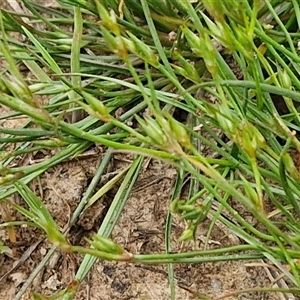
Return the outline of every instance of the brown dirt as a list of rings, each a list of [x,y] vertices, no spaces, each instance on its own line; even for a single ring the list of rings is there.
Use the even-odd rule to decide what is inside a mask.
[[[164,251],[164,236],[165,224],[171,192],[176,176],[175,170],[165,164],[155,161],[147,161],[112,235],[113,240],[132,253],[156,253]],[[120,263],[99,260],[80,287],[76,299],[81,300],[170,299],[170,291],[168,280],[167,266]],[[193,264],[174,264],[176,299],[196,299],[195,293],[204,294],[212,299],[228,293],[244,289],[273,286],[264,266],[255,265],[250,262],[236,261],[238,262],[228,262]],[[37,180],[33,181],[30,186],[41,198],[62,230],[68,226],[71,215],[82,197],[101,160],[101,153],[95,149],[93,153],[60,164],[50,169]],[[0,238],[14,249],[13,258],[5,255],[0,256],[0,278],[6,274],[0,283],[0,300],[13,299],[23,284],[51,247],[40,230],[25,227],[16,227],[17,242],[11,245],[7,229],[0,228]],[[31,299],[30,292],[34,291],[47,295],[51,295],[67,286],[73,279],[83,256],[57,252],[46,267],[41,271],[30,288],[23,296],[23,300]],[[85,213],[71,230],[68,237],[73,244],[85,244],[84,237],[89,237],[96,232],[116,191],[112,190]],[[238,239],[232,236],[220,226],[215,226],[208,243],[210,248],[233,245],[239,243]],[[175,217],[172,229],[172,248],[174,252],[192,250],[195,246],[190,243],[179,244],[178,239],[184,228],[184,223]],[[280,295],[259,293],[257,292],[228,297],[231,300],[279,300],[283,299]],[[196,248],[203,249],[210,220],[208,219],[199,226]],[[110,172],[121,170],[130,158],[126,155],[116,154]],[[10,272],[17,260],[23,256],[30,249],[32,250],[26,259]],[[15,122],[2,122],[1,126],[14,127],[20,126],[20,119]],[[38,153],[37,157],[31,157],[31,163],[38,159],[42,159],[52,153]],[[0,106],[0,114],[8,113],[6,108]],[[21,198],[15,197],[14,201],[22,204]],[[13,218],[21,218],[12,212]],[[0,222],[3,223],[3,215],[0,215]],[[30,248],[37,242],[36,248]],[[2,8],[5,1],[0,1]]]
[[[129,251],[135,253],[152,253],[164,251],[164,234],[165,220],[170,194],[175,177],[175,170],[159,162],[151,161],[138,180],[119,221],[112,235],[112,239]],[[82,285],[75,299],[80,300],[89,299],[93,300],[126,299],[169,299],[170,293],[166,266],[155,265],[130,264],[102,261],[98,261]],[[206,295],[213,298],[229,292],[249,288],[270,286],[271,283],[263,267],[253,266],[247,266],[249,262],[223,262],[219,263],[187,264],[175,264],[176,299],[195,299],[191,291]],[[63,163],[51,169],[40,177],[42,192],[42,199],[61,228],[67,226],[71,215],[87,187],[90,175],[94,173],[97,165],[101,162],[101,154],[97,157],[85,158]],[[42,272],[35,281],[31,289],[49,296],[67,286],[73,279],[82,257],[76,255],[57,253],[53,261]],[[27,259],[16,269],[11,272],[1,284],[0,289],[0,299],[13,299],[19,289],[35,267],[46,253],[50,246],[46,241],[42,241]],[[89,236],[98,228],[105,206],[113,195],[113,190],[100,201],[93,206],[94,218],[88,212],[71,231],[69,239],[78,244],[83,243],[83,236]],[[16,228],[18,241],[22,245],[14,247],[20,257],[31,245],[44,236],[40,231],[29,228]],[[218,227],[215,227],[210,238],[209,247],[228,246],[237,242]],[[192,245],[188,243],[183,245],[178,244],[177,240],[184,227],[183,223],[175,219],[173,227],[172,245],[174,251],[186,251],[192,249]],[[281,299],[274,295],[270,295],[259,293],[251,293],[227,298],[232,299]],[[206,220],[200,227],[198,233],[197,248],[203,249],[206,235],[210,221]],[[14,260],[5,256],[2,262],[0,276],[6,273],[14,265]],[[126,164],[119,153],[115,160],[114,168],[117,170]],[[4,242],[9,242],[5,230],[1,228],[1,236]],[[38,185],[34,182],[30,187],[38,192]],[[29,292],[21,299],[30,299]]]
[[[174,181],[175,171],[167,166],[157,162],[151,162],[149,166],[141,175],[127,203],[120,219],[112,235],[113,240],[129,251],[135,253],[164,252],[164,233],[165,219],[172,186]],[[82,284],[76,299],[99,299],[103,300],[116,299],[169,299],[168,279],[166,266],[117,263],[113,262],[99,261]],[[254,287],[268,287],[271,283],[263,267],[248,266],[243,262],[224,262],[222,263],[184,264],[174,265],[176,284],[176,299],[195,299],[191,293],[185,290],[194,291],[214,298],[228,292]],[[42,199],[61,228],[67,227],[71,214],[83,195],[91,175],[102,158],[99,156],[63,163],[51,169],[40,178],[42,193]],[[54,262],[45,268],[35,281],[31,289],[37,292],[50,295],[68,285],[72,280],[82,257],[68,254],[57,253]],[[18,290],[34,268],[39,263],[50,247],[46,241],[42,241],[27,259],[16,269],[12,271],[0,285],[0,300],[13,299]],[[102,214],[113,195],[112,191],[92,207],[93,214],[87,212],[72,230],[69,237],[72,243],[81,244],[84,236],[90,236],[98,227],[103,218]],[[15,250],[20,257],[34,243],[44,236],[40,231],[29,228],[17,228],[17,240],[21,246],[15,246]],[[210,247],[223,246],[228,246],[237,242],[216,226],[209,240]],[[178,245],[177,241],[180,234],[184,228],[182,222],[175,220],[173,227],[173,233],[172,242],[174,251],[181,250],[191,250],[191,244]],[[197,247],[202,250],[210,221],[208,220],[200,226],[198,233]],[[281,299],[273,295],[266,295],[259,293],[231,297],[227,299]],[[4,275],[14,265],[14,260],[6,256],[2,258],[0,276]],[[0,232],[3,241],[9,243],[6,231],[2,228]],[[34,182],[30,187],[38,192],[38,185]],[[116,167],[118,170],[124,162],[120,160]],[[31,299],[28,294],[21,299]]]

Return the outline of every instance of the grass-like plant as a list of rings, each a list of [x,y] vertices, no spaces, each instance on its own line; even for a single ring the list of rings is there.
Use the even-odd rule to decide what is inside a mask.
[[[86,254],[72,284],[54,297],[72,299],[78,286],[98,258],[130,262],[167,264],[172,299],[176,299],[172,263],[194,263],[233,260],[266,259],[280,270],[290,282],[290,289],[252,289],[300,294],[299,255],[300,176],[299,169],[300,144],[298,138],[300,123],[298,110],[300,98],[300,68],[299,47],[300,7],[298,1],[253,0],[203,1],[178,0],[174,1],[59,0],[60,9],[49,8],[29,0],[22,0],[29,13],[22,14],[2,9],[0,17],[1,34],[0,55],[8,64],[1,70],[0,89],[0,103],[14,111],[0,120],[27,116],[27,122],[23,128],[11,129],[0,127],[1,159],[0,198],[25,216],[30,224],[44,230],[53,247],[19,292],[18,299],[56,249]],[[27,186],[32,180],[59,163],[83,152],[95,143],[107,146],[107,151],[91,183],[69,222],[71,227],[85,208],[93,204],[118,181],[122,182],[96,236],[90,241],[91,249],[69,244],[38,197]],[[142,254],[128,253],[109,238],[141,169],[145,156],[161,160],[174,166],[179,173],[171,201],[169,214],[166,218],[165,253]],[[180,237],[181,241],[196,238],[197,226],[209,216],[213,219],[207,235],[207,240],[217,221],[222,223],[244,243],[240,245],[212,250],[199,250],[186,253],[171,253],[170,236],[173,214],[179,214],[188,225]],[[94,191],[111,158],[112,150],[131,152],[136,157],[131,165],[99,191]],[[34,165],[11,167],[17,157],[42,149],[61,149],[50,158]],[[231,198],[237,200],[255,219],[261,226],[251,224],[229,204]],[[19,193],[26,203],[28,209],[11,203],[6,199],[14,193]],[[190,191],[186,200],[180,197],[185,175],[190,175]],[[174,110],[187,114],[187,119],[180,122],[173,117]],[[21,64],[25,65],[32,77],[28,80],[19,69]],[[11,36],[10,32],[18,32],[25,39],[25,43]],[[34,99],[46,95],[50,100],[44,105]],[[206,156],[201,152],[202,146],[210,150],[211,156]],[[142,113],[146,108],[152,113],[144,118]],[[137,126],[130,128],[127,121],[136,121]],[[124,113],[118,118],[115,113],[120,107]],[[272,207],[272,211],[265,211],[265,201]],[[8,144],[16,144],[14,150],[7,150]],[[65,31],[64,27],[73,28],[73,32]],[[1,253],[8,250],[0,245]],[[38,294],[35,299],[45,299]],[[14,225],[8,222],[0,226]],[[225,218],[223,212],[231,217]]]

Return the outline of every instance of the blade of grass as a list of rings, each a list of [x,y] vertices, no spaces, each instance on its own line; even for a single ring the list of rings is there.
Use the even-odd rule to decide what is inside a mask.
[[[137,178],[143,162],[143,157],[137,157],[131,165],[117,193],[114,198],[112,203],[98,231],[98,234],[105,237],[109,237],[122,211],[131,190]],[[86,255],[79,268],[76,275],[76,279],[81,282],[85,277],[88,273],[97,259],[89,255]]]

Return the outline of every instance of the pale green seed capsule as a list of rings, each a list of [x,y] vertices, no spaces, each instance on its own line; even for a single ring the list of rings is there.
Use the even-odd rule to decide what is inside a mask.
[[[173,133],[174,133],[177,140],[180,145],[188,149],[191,149],[192,147],[191,140],[190,142],[190,137],[183,125],[179,122],[174,119],[173,117],[169,117],[169,122]]]
[[[292,85],[291,79],[286,70],[284,68],[283,70],[279,70],[278,72],[279,80],[281,84],[282,87],[287,89],[291,89]]]
[[[130,36],[132,44],[130,46],[130,51],[140,57],[152,66],[157,67],[159,66],[158,58],[154,51],[146,44],[139,39],[134,35],[132,33],[128,32],[129,37]]]
[[[159,124],[156,121],[149,117],[146,118],[146,120],[141,119],[139,116],[136,116],[136,118],[139,123],[144,131],[152,141],[156,144],[160,146],[164,146],[167,140],[167,139]]]
[[[8,90],[16,97],[20,99],[34,107],[37,107],[36,103],[34,102],[32,93],[28,87],[25,83],[14,76],[9,75],[11,74],[6,74],[6,79],[3,75],[3,80]]]
[[[118,245],[110,239],[107,238],[99,235],[95,235],[93,240],[92,243],[92,244],[97,250],[109,253],[118,254],[123,254],[124,252],[124,250]]]
[[[196,227],[194,224],[190,224],[188,228],[185,230],[184,231],[181,235],[179,239],[179,241],[186,241],[192,239],[194,236],[194,234]]]

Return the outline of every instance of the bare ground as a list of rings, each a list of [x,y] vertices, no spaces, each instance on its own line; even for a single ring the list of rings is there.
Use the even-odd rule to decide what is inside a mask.
[[[164,234],[165,220],[171,191],[175,176],[175,170],[159,162],[151,161],[138,180],[119,221],[112,235],[112,239],[129,251],[135,253],[155,253],[164,251]],[[166,266],[119,263],[103,261],[98,261],[86,279],[81,285],[76,299],[106,300],[113,299],[169,299],[170,293]],[[229,262],[194,264],[179,264],[174,266],[176,283],[176,299],[195,299],[193,293],[205,294],[213,299],[223,294],[244,289],[270,286],[271,282],[263,266],[251,265],[247,262]],[[51,169],[40,178],[42,190],[42,199],[61,228],[67,226],[71,215],[81,198],[96,167],[101,162],[101,153],[96,152],[92,156],[63,163]],[[82,256],[72,254],[56,253],[55,257],[36,279],[31,289],[49,296],[65,287],[73,280]],[[13,299],[19,289],[35,267],[47,252],[51,245],[43,240],[22,264],[7,275],[2,281],[0,287],[0,299]],[[70,241],[75,244],[85,244],[83,238],[95,233],[114,194],[113,190],[92,207],[92,213],[86,212],[69,234]],[[44,237],[41,231],[31,228],[17,228],[17,240],[20,245],[15,245],[16,255],[21,256],[30,246]],[[216,247],[233,245],[238,241],[216,226],[210,238],[209,247]],[[184,224],[178,220],[174,220],[172,242],[174,251],[185,251],[193,249],[191,244],[181,244],[177,242],[180,234],[184,228]],[[275,294],[252,293],[229,297],[226,299],[279,299]],[[200,227],[198,233],[197,248],[203,249],[206,235],[210,220],[206,220]],[[0,276],[2,276],[12,268],[15,260],[6,256],[2,258]],[[114,159],[113,170],[118,170],[128,163],[121,154],[116,154]],[[1,236],[4,242],[10,243],[5,229],[1,229]],[[35,181],[30,187],[39,194],[38,185]],[[29,291],[22,299],[30,299]]]

